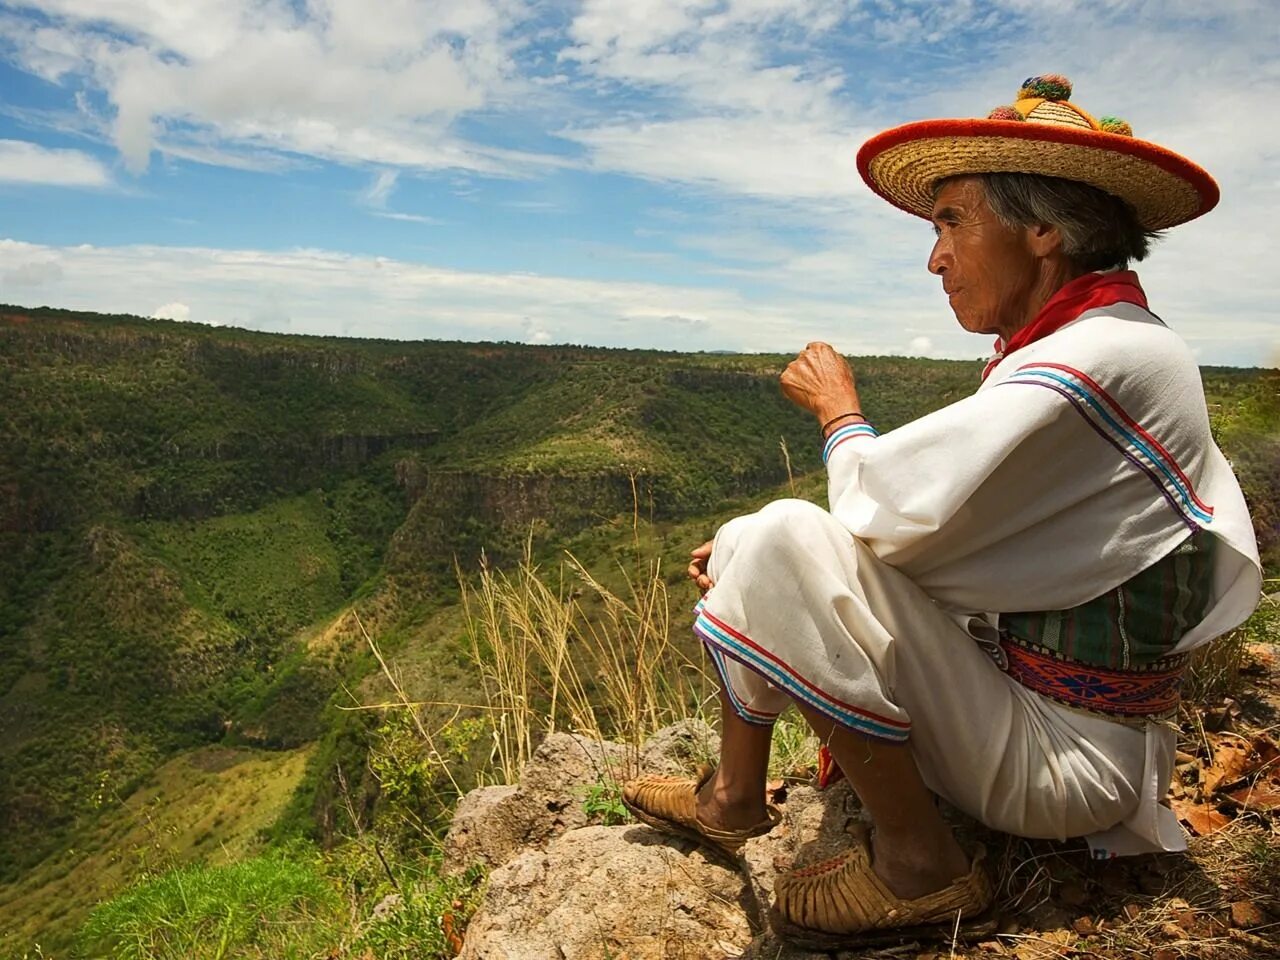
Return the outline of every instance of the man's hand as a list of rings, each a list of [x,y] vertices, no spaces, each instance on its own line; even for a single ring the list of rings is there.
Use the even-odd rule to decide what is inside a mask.
[[[795,404],[811,412],[823,423],[843,413],[861,411],[853,374],[846,360],[827,343],[812,341],[784,371],[779,382],[784,395]]]
[[[707,573],[707,566],[712,553],[713,541],[709,541],[691,551],[692,560],[688,568],[688,574],[698,587],[704,593],[714,585]]]

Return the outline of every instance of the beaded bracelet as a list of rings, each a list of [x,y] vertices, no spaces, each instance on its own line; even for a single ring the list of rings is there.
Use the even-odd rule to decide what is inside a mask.
[[[859,412],[854,411],[845,413],[835,417],[823,424],[819,431],[825,436],[826,432],[831,426],[844,419],[851,417],[856,417],[864,422],[868,422],[866,417]]]

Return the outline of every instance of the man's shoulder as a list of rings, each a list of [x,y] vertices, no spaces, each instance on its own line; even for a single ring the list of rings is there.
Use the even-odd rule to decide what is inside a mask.
[[[1020,352],[1027,354],[1025,362],[1060,362],[1077,366],[1100,378],[1141,381],[1151,377],[1199,380],[1198,367],[1193,353],[1185,341],[1158,316],[1136,304],[1118,303],[1084,313],[1078,320]]]
[[[1007,357],[999,372],[1001,381],[1030,382],[1117,402],[1126,407],[1141,408],[1160,403],[1204,403],[1199,371],[1194,355],[1183,339],[1147,310],[1132,304],[1116,304],[1084,314],[1079,320]]]

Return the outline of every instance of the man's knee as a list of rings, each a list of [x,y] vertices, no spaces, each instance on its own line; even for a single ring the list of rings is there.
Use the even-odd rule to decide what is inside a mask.
[[[752,517],[753,521],[742,540],[740,547],[766,551],[773,554],[796,554],[806,558],[820,556],[824,546],[838,541],[842,543],[852,537],[828,511],[810,502],[797,499],[783,499],[769,503]]]
[[[829,544],[843,552],[851,536],[828,511],[808,501],[787,498],[771,502],[755,513],[735,518],[724,525],[717,534],[712,561],[713,578],[717,580],[732,557],[744,557],[752,566],[767,558],[776,558],[791,555],[808,562],[822,555],[823,547]]]

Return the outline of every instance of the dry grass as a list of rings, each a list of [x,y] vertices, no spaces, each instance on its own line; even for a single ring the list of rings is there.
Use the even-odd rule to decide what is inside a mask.
[[[716,683],[702,663],[692,660],[670,640],[670,606],[659,559],[636,564],[637,569],[620,568],[625,585],[620,595],[604,584],[571,554],[551,575],[542,570],[527,556],[510,574],[484,565],[475,583],[461,582],[471,653],[479,675],[484,704],[493,726],[493,763],[505,783],[512,783],[545,735],[561,729],[637,747],[659,728],[703,711],[715,696]]]

